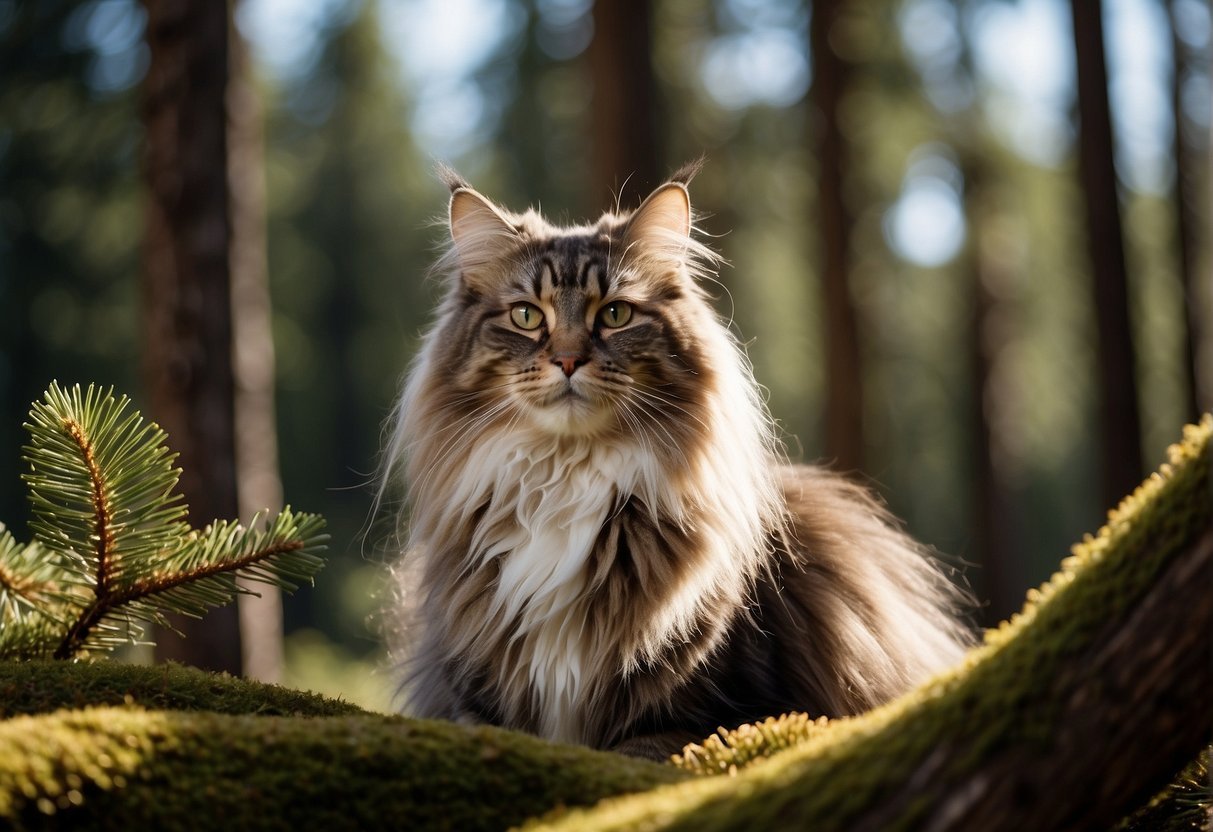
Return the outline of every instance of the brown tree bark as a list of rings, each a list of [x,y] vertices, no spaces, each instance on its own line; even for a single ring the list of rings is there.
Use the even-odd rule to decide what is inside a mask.
[[[1087,248],[1092,271],[1093,301],[1098,336],[1097,367],[1099,443],[1098,450],[1102,470],[1100,503],[1113,506],[1142,480],[1142,444],[1135,356],[1129,307],[1128,279],[1116,177],[1104,47],[1101,3],[1090,0],[1072,0],[1077,76],[1079,120],[1079,170],[1086,211]]]
[[[1027,577],[1018,549],[1015,502],[1008,483],[1008,451],[1001,427],[1009,418],[1005,410],[1012,398],[1002,394],[999,364],[1013,326],[1008,298],[1013,281],[1014,258],[998,229],[997,175],[990,164],[972,113],[963,112],[950,118],[963,184],[962,200],[967,228],[964,268],[967,273],[970,311],[968,335],[971,434],[971,488],[974,553],[980,568],[975,575],[979,599],[985,603],[975,615],[982,626],[993,626],[1010,616],[1021,604]],[[979,85],[971,45],[962,40],[954,84],[974,86]],[[954,2],[959,20],[970,12],[967,2]]]
[[[963,195],[969,240],[965,256],[970,295],[969,343],[973,477],[973,516],[975,548],[982,578],[981,597],[986,603],[981,612],[982,623],[991,627],[1012,614],[1022,602],[1023,587],[1027,584],[1021,563],[1016,559],[1011,496],[1008,491],[997,425],[997,363],[1005,345],[1003,286],[1007,284],[1006,259],[990,229],[985,167],[973,153],[962,151]]]
[[[272,334],[272,315],[267,262],[263,119],[259,96],[252,81],[247,46],[233,29],[230,33],[231,73],[228,86],[230,211],[232,216],[231,271],[235,437],[235,453],[239,517],[247,523],[259,511],[279,512],[284,504],[278,461],[275,397],[275,355]],[[244,676],[266,682],[281,682],[284,661],[282,595],[277,586],[251,582],[244,584],[256,594],[239,596],[238,607]]]
[[[227,177],[228,8],[226,3],[191,3],[180,0],[145,0],[150,61],[144,86],[143,113],[145,128],[146,230],[143,283],[143,371],[150,416],[167,431],[182,471],[180,486],[195,524],[238,515],[234,440],[230,263],[231,223]],[[201,667],[239,673],[241,668],[236,608],[230,605],[213,611],[202,621],[179,619],[173,624],[189,638],[182,640],[167,632],[158,637],[157,655]]]
[[[633,207],[663,180],[658,93],[653,71],[651,10],[649,0],[598,0],[592,7],[594,34],[588,52],[593,97],[590,117],[592,166],[591,194],[597,201],[609,194],[617,195],[622,207]]]
[[[1198,752],[1201,745],[1192,738],[1206,736],[1212,725],[1208,694],[1213,682],[1213,663],[1209,662],[1213,607],[1213,529],[1208,529],[1194,544],[1170,563],[1143,598],[1119,619],[1108,621],[1102,634],[1066,667],[1042,701],[1056,703],[1053,733],[1039,743],[1015,742],[980,756],[961,776],[936,777],[932,770],[967,752],[963,745],[937,747],[914,778],[848,827],[855,830],[889,829],[911,803],[935,807],[922,827],[937,832],[976,830],[1110,829],[1133,808],[1143,805]]]
[[[811,93],[818,165],[817,217],[821,255],[820,268],[823,294],[826,367],[825,453],[841,471],[857,471],[863,468],[863,389],[858,316],[850,291],[850,252],[853,218],[844,197],[849,159],[840,123],[840,108],[854,67],[837,49],[831,38],[846,6],[846,0],[823,0],[814,4],[810,28],[810,47],[813,65],[813,79]]]
[[[1197,207],[1201,202],[1198,174],[1197,151],[1186,138],[1186,123],[1182,99],[1182,84],[1189,71],[1190,60],[1187,49],[1178,33],[1178,21],[1173,0],[1162,0],[1168,14],[1171,31],[1172,67],[1171,101],[1173,117],[1173,156],[1175,167],[1175,181],[1173,198],[1177,265],[1186,307],[1185,369],[1188,385],[1185,407],[1185,419],[1196,421],[1202,412],[1213,407],[1213,383],[1201,383],[1208,376],[1201,374],[1201,344],[1205,335],[1207,311],[1202,315],[1204,299],[1213,300],[1213,292],[1208,291],[1213,274],[1198,271],[1197,230],[1200,226],[1200,213]]]

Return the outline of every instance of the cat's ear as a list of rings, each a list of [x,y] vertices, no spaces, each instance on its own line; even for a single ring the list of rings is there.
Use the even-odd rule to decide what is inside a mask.
[[[629,248],[635,246],[648,254],[667,253],[680,257],[686,250],[690,241],[691,225],[691,209],[688,191],[681,182],[670,182],[661,186],[646,198],[627,221],[624,231],[624,238]]]
[[[498,261],[512,250],[518,241],[518,233],[510,221],[486,198],[470,187],[463,185],[453,190],[449,206],[449,224],[455,256],[461,271],[469,278],[476,276],[488,265]]]

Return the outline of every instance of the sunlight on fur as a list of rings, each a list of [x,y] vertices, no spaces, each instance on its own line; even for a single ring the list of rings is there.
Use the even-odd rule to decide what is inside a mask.
[[[393,634],[409,710],[416,715],[504,725],[553,739],[660,758],[718,729],[794,710],[828,717],[856,713],[888,700],[959,658],[971,637],[955,617],[965,598],[863,488],[819,468],[788,465],[741,346],[713,311],[699,283],[710,278],[717,258],[692,236],[691,165],[656,190],[633,212],[607,213],[593,224],[560,228],[531,211],[515,214],[495,205],[449,170],[451,247],[437,265],[448,281],[445,297],[410,371],[395,412],[384,463],[384,489],[401,484],[407,495]]]

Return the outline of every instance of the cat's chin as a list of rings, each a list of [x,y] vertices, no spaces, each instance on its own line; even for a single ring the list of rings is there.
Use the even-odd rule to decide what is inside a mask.
[[[614,423],[614,417],[611,408],[603,403],[593,401],[579,394],[570,393],[532,407],[530,414],[535,425],[541,432],[560,437],[590,437],[601,434],[611,428]]]

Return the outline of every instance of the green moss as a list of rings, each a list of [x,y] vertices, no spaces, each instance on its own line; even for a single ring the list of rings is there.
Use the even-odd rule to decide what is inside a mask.
[[[790,713],[730,730],[722,728],[699,744],[690,744],[671,759],[672,764],[683,770],[700,775],[734,774],[740,769],[780,751],[797,746],[825,732],[831,722],[825,717],[812,718],[802,713]]]
[[[647,788],[688,776],[670,767],[576,747],[560,746],[499,729],[381,716],[296,718],[145,711],[129,708],[98,708],[10,719],[0,726],[0,818],[25,828],[236,829],[500,829],[557,806],[586,805],[606,796]]]
[[[353,715],[365,712],[354,705],[287,688],[204,672],[174,664],[167,664],[153,667],[128,665],[103,660],[75,662],[48,660],[35,660],[26,662],[0,661],[0,718],[90,706],[136,704],[151,709],[218,712],[232,714],[323,716]]]
[[[855,818],[921,769],[935,749],[947,748],[952,751],[932,778],[960,777],[991,751],[1010,746],[1046,747],[1056,727],[1054,683],[1110,622],[1129,612],[1171,560],[1188,548],[1213,523],[1213,502],[1210,498],[1210,436],[1213,432],[1213,417],[1206,417],[1200,426],[1187,428],[1183,442],[1171,449],[1171,461],[1112,512],[1098,536],[1084,540],[1045,586],[1031,592],[1024,610],[995,631],[959,667],[886,706],[854,719],[836,720],[809,732],[791,749],[729,777],[704,778],[621,799],[530,827],[555,830],[780,828],[849,829]],[[923,801],[898,817],[898,828],[914,828],[932,808]],[[1210,724],[1183,726],[1190,735],[1193,757],[1207,738]],[[800,731],[795,722],[768,728],[773,738],[781,731]],[[752,749],[746,759],[762,759],[762,749]]]

